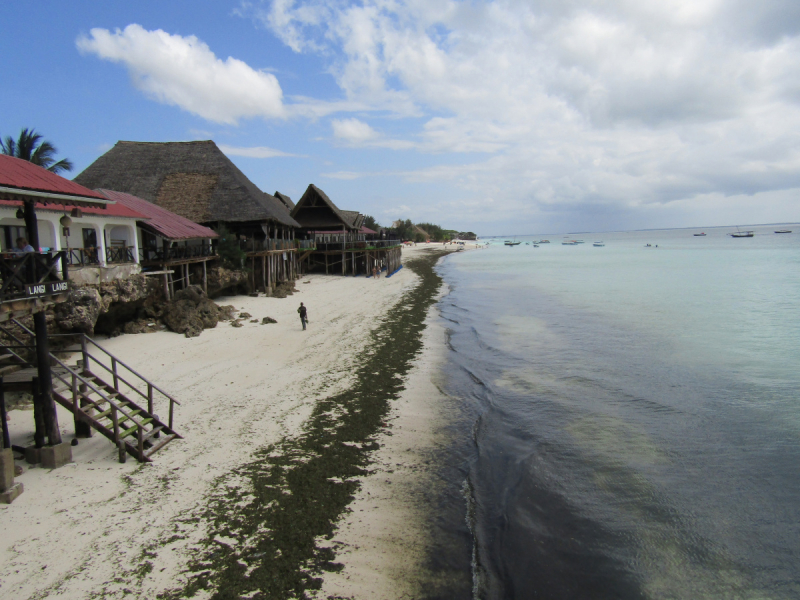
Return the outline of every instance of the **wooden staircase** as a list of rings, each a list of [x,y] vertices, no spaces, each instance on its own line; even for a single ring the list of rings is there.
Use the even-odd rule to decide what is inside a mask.
[[[120,452],[120,461],[124,462],[126,453],[132,456],[140,462],[151,462],[151,456],[168,444],[172,440],[182,438],[171,427],[152,412],[134,402],[128,395],[122,393],[119,388],[109,384],[93,373],[77,366],[68,367],[62,363],[63,369],[53,369],[53,399],[72,412],[77,423],[83,422],[116,444]],[[170,410],[170,424],[172,419],[172,410]]]
[[[76,338],[81,346],[70,350],[80,352],[77,364],[68,365],[51,352],[53,399],[73,413],[77,436],[89,437],[93,428],[118,446],[120,462],[124,462],[129,454],[141,462],[151,462],[151,457],[173,440],[182,438],[173,428],[174,405],[180,403],[156,385],[139,374],[86,335],[76,334],[68,336],[50,336],[51,338],[66,337]],[[163,405],[165,399],[169,401],[168,417],[165,422],[154,412],[156,400]],[[12,319],[13,324],[32,337],[32,332],[19,322]],[[10,348],[6,351],[16,356],[18,364],[25,362]],[[5,329],[6,336],[11,333]]]

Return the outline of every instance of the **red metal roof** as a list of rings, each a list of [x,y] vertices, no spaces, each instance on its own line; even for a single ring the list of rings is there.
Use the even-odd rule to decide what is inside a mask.
[[[80,206],[81,213],[109,217],[117,217],[137,219],[147,219],[147,216],[132,209],[124,205],[116,204],[106,204],[103,208],[88,206]],[[35,209],[37,212],[42,211],[51,211],[65,213],[69,213],[75,206],[60,204],[56,201],[50,200],[46,204],[43,202],[35,202]],[[18,200],[4,200],[0,199],[0,206],[7,206],[20,207],[23,203]],[[105,200],[104,196],[100,195],[99,197]]]
[[[74,196],[78,199],[82,197],[89,199],[105,199],[102,195],[76,183],[60,176],[30,162],[6,155],[0,154],[0,186],[19,189]]]
[[[212,230],[189,220],[143,199],[126,193],[109,190],[99,189],[99,193],[118,204],[111,206],[124,206],[131,210],[142,214],[147,221],[146,225],[159,233],[162,237],[172,240],[182,240],[202,238],[215,238],[219,235]]]

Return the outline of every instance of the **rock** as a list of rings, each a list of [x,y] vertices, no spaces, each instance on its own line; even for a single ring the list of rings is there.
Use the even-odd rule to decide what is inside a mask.
[[[252,315],[246,312],[242,312],[239,316],[240,319],[244,319],[251,318],[252,316]]]
[[[261,324],[271,324],[276,323],[278,322],[274,319],[270,317],[264,317],[261,322]]]
[[[248,322],[252,323],[258,323],[258,320],[257,319],[253,319]]]
[[[174,300],[169,303],[164,311],[163,320],[169,329],[178,333],[183,333],[188,337],[195,337],[200,335],[205,328],[215,328],[219,320],[220,309],[213,301],[209,300],[205,294],[199,286],[193,285],[176,293]]]
[[[234,313],[236,310],[233,305],[226,305],[222,306],[219,306],[219,321],[231,321],[234,317]]]
[[[209,269],[207,282],[208,284],[209,297],[216,297],[224,294],[233,295],[250,292],[247,274],[242,271],[234,271],[217,266]]]
[[[249,294],[250,297],[254,297],[254,298],[259,296],[258,292],[253,292]]]
[[[127,334],[150,333],[160,331],[164,326],[154,322],[150,322],[146,319],[137,319],[139,320],[130,321],[124,324],[122,331]]]
[[[22,475],[24,471],[22,466],[16,465],[15,465],[14,469],[14,473],[15,477]]]
[[[66,332],[93,334],[95,324],[104,306],[101,296],[98,290],[92,287],[77,287],[70,290],[67,301],[56,305],[54,311],[55,321],[59,328]]]
[[[272,296],[279,298],[285,298],[289,295],[292,295],[296,290],[294,281],[290,281],[288,282],[283,282],[279,284],[273,289]]]
[[[236,327],[241,327],[243,326],[241,322],[238,320],[234,320],[231,322],[231,326]]]

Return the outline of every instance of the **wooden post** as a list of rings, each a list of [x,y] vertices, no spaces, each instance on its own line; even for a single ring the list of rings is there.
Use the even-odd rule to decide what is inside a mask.
[[[88,384],[82,383],[77,387],[77,378],[73,375],[72,380],[73,400],[81,409],[92,410],[91,408],[87,408],[91,403],[83,397],[88,394]],[[76,419],[75,426],[76,436],[89,438],[93,436],[93,431],[89,423],[82,419]]]
[[[11,448],[10,436],[7,419],[7,414],[4,393],[4,387],[3,378],[0,376],[0,418],[2,430],[3,448]]]
[[[31,390],[33,397],[33,408],[35,428],[34,437],[34,443],[36,448],[42,448],[45,444],[45,427],[43,418],[40,398],[39,379],[38,377],[33,377],[31,383]]]
[[[203,289],[204,293],[208,294],[207,279],[207,262],[205,259],[202,263],[203,267]]]

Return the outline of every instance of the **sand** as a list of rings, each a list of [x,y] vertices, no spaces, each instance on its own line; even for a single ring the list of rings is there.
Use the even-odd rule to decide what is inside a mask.
[[[191,519],[202,509],[214,481],[250,459],[256,449],[299,433],[317,399],[346,389],[352,384],[351,366],[384,313],[415,283],[416,276],[407,268],[390,277],[379,279],[308,275],[297,282],[298,292],[286,299],[240,296],[216,300],[253,316],[238,329],[225,322],[193,339],[169,332],[121,336],[100,342],[103,346],[176,397],[182,404],[176,409],[175,428],[185,439],[172,442],[148,464],[118,463],[116,447],[99,434],[73,448],[73,463],[52,471],[17,462],[26,470],[18,479],[26,490],[11,506],[0,505],[0,596],[18,598],[155,597],[165,590],[182,586],[187,564],[196,551],[195,543],[206,533],[203,522]],[[360,598],[403,598],[412,592],[414,574],[424,556],[426,534],[415,492],[426,470],[424,458],[434,445],[442,408],[435,378],[444,350],[443,334],[432,308],[425,336],[425,349],[408,378],[401,399],[394,403],[381,449],[374,454],[376,472],[365,478],[349,513],[337,524],[337,560],[346,566],[339,574],[325,574],[321,599],[332,594]],[[28,445],[32,439],[33,420],[31,410],[13,410],[10,423],[13,444]],[[66,443],[74,437],[71,414],[59,407],[59,420]],[[301,300],[308,308],[309,328],[303,332],[296,310]],[[404,260],[426,247],[404,249]],[[261,325],[265,316],[276,318],[277,324]],[[169,542],[170,531],[181,535]],[[164,404],[155,411],[166,415]]]

